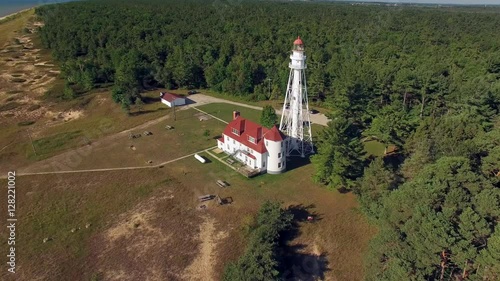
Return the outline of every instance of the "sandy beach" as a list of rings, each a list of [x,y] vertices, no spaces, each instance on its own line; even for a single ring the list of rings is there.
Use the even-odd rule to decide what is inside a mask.
[[[9,17],[14,16],[21,13],[28,11],[34,8],[34,7],[30,8],[29,8],[21,10],[17,12],[12,13],[8,15],[1,17],[0,18],[0,22]]]

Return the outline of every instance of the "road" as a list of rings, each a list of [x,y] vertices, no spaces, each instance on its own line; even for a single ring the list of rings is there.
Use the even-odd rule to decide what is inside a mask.
[[[195,94],[188,97],[192,102],[184,108],[195,107],[206,104],[213,103],[227,103],[258,110],[262,110],[262,107],[249,105],[247,104],[231,101],[210,96],[202,94]],[[325,115],[321,113],[315,114],[310,114],[311,122],[314,124],[318,124],[323,126],[327,126],[328,119]],[[282,110],[278,110],[275,112],[279,115],[282,115]]]

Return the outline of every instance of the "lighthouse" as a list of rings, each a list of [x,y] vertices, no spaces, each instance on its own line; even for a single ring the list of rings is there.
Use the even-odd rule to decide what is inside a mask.
[[[288,135],[287,152],[287,156],[297,156],[305,157],[306,155],[314,153],[314,149],[312,141],[311,125],[310,121],[305,70],[307,68],[303,42],[299,36],[293,43],[293,47],[289,65],[290,71],[281,118],[279,129]]]

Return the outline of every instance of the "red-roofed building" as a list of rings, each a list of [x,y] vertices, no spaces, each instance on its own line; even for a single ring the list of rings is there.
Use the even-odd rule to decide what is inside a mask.
[[[165,104],[170,107],[175,106],[185,105],[186,103],[186,99],[183,97],[172,93],[168,93],[160,92],[160,94],[161,102]]]
[[[233,112],[233,119],[225,128],[221,138],[217,139],[218,147],[225,152],[241,162],[254,169],[260,169],[261,172],[267,172],[273,174],[281,173],[286,170],[286,147],[288,143],[287,137],[275,126],[269,129],[241,117],[239,112]]]

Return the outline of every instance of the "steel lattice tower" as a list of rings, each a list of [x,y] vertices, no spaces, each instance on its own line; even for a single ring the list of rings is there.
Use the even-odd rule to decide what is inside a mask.
[[[290,57],[291,61],[289,64],[290,72],[280,124],[280,130],[286,133],[289,137],[289,142],[287,145],[287,156],[299,155],[303,157],[314,152],[311,129],[305,71],[307,67],[305,62],[306,58],[304,51],[304,45],[299,36],[294,42],[292,53]]]

